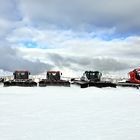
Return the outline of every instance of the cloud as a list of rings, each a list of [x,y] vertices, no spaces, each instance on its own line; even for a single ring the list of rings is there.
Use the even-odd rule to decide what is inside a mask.
[[[45,71],[50,69],[54,67],[53,66],[49,64],[43,63],[39,61],[35,61],[27,60],[18,55],[18,50],[12,48],[8,46],[3,46],[5,47],[0,47],[0,69],[5,70],[3,71],[8,71],[12,72],[16,70],[28,70],[33,74],[37,74],[42,72],[46,72]]]
[[[53,28],[55,27],[63,29],[69,29],[85,31],[91,32],[95,31],[110,30],[111,28],[115,28],[114,32],[119,34],[119,35],[123,34],[129,35],[127,34],[135,33],[139,34],[140,24],[139,15],[140,11],[139,6],[140,8],[140,1],[138,0],[125,1],[119,0],[115,1],[109,0],[76,0],[67,1],[63,0],[35,0],[37,1],[29,0],[20,0],[20,9],[24,15],[26,17],[31,20],[33,24],[41,28],[43,27],[48,29],[49,28]]]
[[[2,69],[9,71],[13,71],[16,69],[28,69],[34,73],[39,73],[51,69],[70,69],[74,71],[82,70],[82,71],[90,69],[91,70],[97,69],[103,71],[118,71],[135,67],[140,65],[139,59],[140,49],[139,47],[140,41],[139,33],[140,29],[139,10],[140,2],[137,0],[129,1],[125,2],[120,0],[116,1],[108,0],[73,0],[69,1],[63,0],[35,0],[37,1],[29,0],[5,0],[0,6],[0,55],[0,65]]]
[[[125,39],[116,39],[109,41],[102,40],[97,38],[88,38],[84,37],[84,39],[82,38],[76,37],[75,38],[74,33],[69,33],[65,38],[65,33],[59,33],[58,37],[57,35],[57,31],[55,35],[52,31],[51,36],[49,42],[46,41],[48,44],[48,46],[52,46],[48,43],[55,42],[54,43],[56,47],[49,47],[45,49],[38,48],[34,48],[18,47],[19,53],[20,55],[29,60],[31,59],[34,60],[38,59],[42,62],[51,64],[56,68],[61,70],[66,68],[75,71],[82,71],[90,69],[91,70],[95,70],[108,71],[112,71],[114,72],[123,70],[132,69],[136,67],[139,67],[140,64],[139,59],[139,55],[140,49],[138,44],[139,44],[140,37],[138,36],[129,37]],[[47,32],[41,32],[45,36],[49,36],[49,32],[45,31]],[[39,43],[41,41],[37,40],[37,35],[35,40]],[[42,36],[41,34],[39,35]]]
[[[17,21],[21,19],[22,17],[19,9],[18,6],[17,0],[3,0],[5,1],[1,1],[0,8],[0,18],[3,19],[11,21]]]
[[[129,62],[120,62],[115,59],[111,58],[103,58],[105,57],[100,58],[96,58],[88,57],[89,56],[85,57],[64,57],[60,55],[56,54],[48,54],[48,56],[54,63],[54,65],[60,67],[60,68],[67,67],[70,69],[76,70],[77,71],[94,70],[105,71],[103,72],[112,71],[119,71],[128,69],[133,67],[133,65],[128,63]]]

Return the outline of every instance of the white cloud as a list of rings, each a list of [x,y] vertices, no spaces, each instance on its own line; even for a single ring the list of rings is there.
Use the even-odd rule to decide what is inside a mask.
[[[140,42],[140,37],[137,35],[139,31],[140,25],[139,14],[138,16],[139,10],[140,2],[136,0],[124,2],[124,1],[101,0],[97,1],[87,0],[79,1],[81,0],[73,0],[69,1],[63,0],[35,0],[37,1],[29,0],[15,0],[12,2],[9,0],[5,0],[0,7],[0,41],[1,61],[1,68],[5,70],[12,70],[17,67],[22,68],[29,66],[29,68],[35,72],[41,72],[49,67],[50,68],[76,70],[81,69],[81,70],[94,68],[109,71],[121,70],[139,66],[139,58],[140,50],[139,46]],[[130,37],[122,38],[121,37],[133,33],[136,35]],[[9,65],[13,65],[13,63],[17,64],[13,68],[7,66]],[[35,66],[39,66],[37,71],[33,70]],[[11,51],[14,52],[14,56],[11,56]],[[28,47],[37,47],[35,48],[26,48]],[[118,34],[122,34],[119,38]],[[115,39],[116,36],[119,39]]]
[[[108,71],[122,70],[125,69],[132,68],[136,67],[140,65],[139,60],[139,55],[140,49],[138,46],[140,38],[137,36],[129,37],[125,39],[115,39],[110,41],[106,41],[98,38],[92,38],[91,34],[86,34],[86,38],[84,35],[84,39],[76,33],[67,31],[57,31],[51,30],[47,31],[47,30],[43,31],[39,30],[31,30],[33,35],[36,35],[32,38],[40,45],[41,44],[47,44],[47,48],[46,49],[36,48],[30,48],[22,47],[18,48],[20,53],[20,55],[29,60],[36,60],[38,59],[45,63],[49,62],[50,63],[56,67],[61,68],[59,69],[65,68],[74,69],[72,70],[84,69],[89,68],[90,69],[94,68],[103,70]],[[18,40],[19,43],[20,39],[21,38],[16,37],[14,44]],[[39,34],[37,33],[35,32],[39,32]],[[16,36],[16,34],[13,35]],[[12,41],[14,40],[13,38]]]
[[[97,30],[101,31],[104,29],[116,28],[116,32],[120,33],[137,32],[139,32],[136,30],[140,28],[140,22],[139,18],[140,8],[139,10],[140,5],[140,1],[138,0],[121,1],[121,0],[114,1],[110,0],[77,0],[70,0],[72,1],[66,0],[35,0],[37,1],[29,0],[20,0],[20,9],[24,15],[26,17],[30,19],[34,25],[36,25],[41,28],[44,27],[47,29],[54,27],[58,27],[62,29],[67,29],[67,28],[75,30],[93,31]]]

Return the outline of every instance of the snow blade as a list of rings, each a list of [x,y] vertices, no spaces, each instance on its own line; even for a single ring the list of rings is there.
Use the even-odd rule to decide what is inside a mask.
[[[51,81],[53,80],[49,80],[43,79],[45,80],[41,80],[39,83],[40,88],[41,87],[52,86],[61,86],[70,87],[70,82],[69,81],[61,80]]]
[[[111,87],[116,88],[116,84],[115,83],[100,81],[101,82],[87,81],[82,81],[78,80],[80,81],[76,80],[78,81],[74,81],[74,84],[78,85],[82,88],[92,87],[92,86],[100,88],[107,87]]]
[[[126,87],[131,87],[139,89],[140,88],[140,84],[133,83],[127,82],[121,82],[117,83],[117,86]]]
[[[32,87],[37,86],[37,83],[33,81],[14,81],[10,80],[12,81],[5,81],[4,83],[4,87],[12,86],[16,86],[27,87]]]
[[[107,87],[111,87],[116,88],[116,84],[114,83],[109,82],[105,81],[102,81],[98,82],[89,82],[89,87],[94,86],[100,88]]]

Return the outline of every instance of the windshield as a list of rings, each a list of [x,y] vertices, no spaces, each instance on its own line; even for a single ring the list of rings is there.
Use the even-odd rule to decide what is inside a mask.
[[[58,72],[54,73],[56,72],[50,73],[52,72],[48,72],[47,75],[47,79],[50,80],[60,80],[60,73]]]
[[[99,72],[87,72],[85,73],[87,78],[90,80],[90,79],[94,79],[98,78],[99,74]]]
[[[14,74],[15,77],[13,78],[18,79],[28,79],[29,78],[28,73],[29,72],[15,72],[15,76]]]
[[[140,80],[140,72],[138,70],[136,73],[136,79],[139,80]]]

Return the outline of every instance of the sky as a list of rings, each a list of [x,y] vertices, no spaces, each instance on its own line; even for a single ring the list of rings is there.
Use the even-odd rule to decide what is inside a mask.
[[[48,70],[60,70],[60,71],[73,74],[77,72],[82,72],[86,70],[98,70],[104,73],[112,73],[131,70],[140,66],[140,46],[139,48],[140,40],[140,20],[139,16],[140,10],[140,0],[66,0],[0,0],[1,4],[0,5],[0,70],[11,72],[18,69],[30,70],[32,74],[38,74],[46,72]]]

